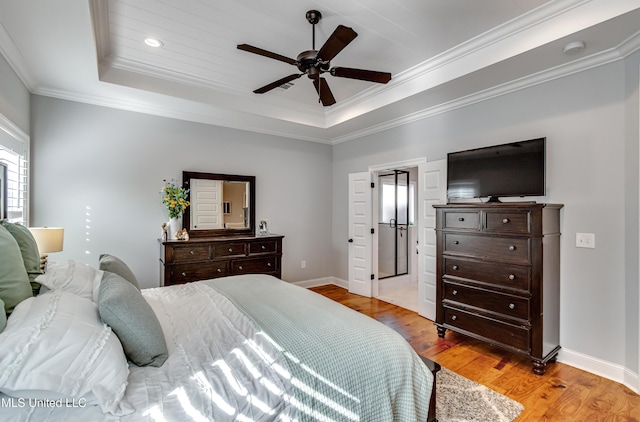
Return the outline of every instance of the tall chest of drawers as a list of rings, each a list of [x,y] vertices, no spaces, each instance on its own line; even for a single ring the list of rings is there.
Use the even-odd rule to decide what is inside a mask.
[[[436,324],[439,336],[443,338],[449,329],[530,357],[533,362],[533,373],[544,374],[547,363],[555,361],[559,350],[560,256],[560,210],[563,205],[530,203],[499,203],[495,204],[459,204],[435,205],[437,252]]]
[[[284,236],[274,234],[267,236],[238,236],[198,237],[185,241],[160,241],[160,285],[172,285],[233,275],[250,274],[269,274],[281,279],[282,240]]]

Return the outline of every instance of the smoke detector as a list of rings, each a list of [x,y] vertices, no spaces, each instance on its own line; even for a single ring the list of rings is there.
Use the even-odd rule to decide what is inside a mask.
[[[585,46],[585,42],[583,41],[575,41],[569,43],[564,46],[563,50],[564,54],[571,55],[577,54],[578,53],[584,50]]]

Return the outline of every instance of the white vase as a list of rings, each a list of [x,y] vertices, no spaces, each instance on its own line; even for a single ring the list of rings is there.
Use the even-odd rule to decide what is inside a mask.
[[[167,226],[167,240],[176,240],[177,238],[177,232],[181,230],[181,219],[179,218],[171,218],[168,223]]]

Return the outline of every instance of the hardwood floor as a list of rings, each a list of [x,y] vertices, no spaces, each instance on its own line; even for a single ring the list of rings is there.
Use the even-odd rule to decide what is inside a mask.
[[[546,375],[540,376],[531,373],[531,360],[469,338],[463,335],[448,331],[444,339],[440,339],[432,322],[411,311],[376,299],[350,294],[345,289],[332,285],[312,288],[312,290],[362,313],[372,317],[397,331],[409,342],[416,352],[463,376],[487,386],[523,404],[526,409],[515,421],[560,421],[564,422],[619,421],[640,421],[640,396],[620,384],[561,363],[548,364]]]

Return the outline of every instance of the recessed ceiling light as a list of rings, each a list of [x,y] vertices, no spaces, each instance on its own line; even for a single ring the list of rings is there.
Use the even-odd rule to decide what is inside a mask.
[[[158,39],[152,38],[146,38],[144,41],[146,45],[147,45],[154,48],[158,48],[163,46],[163,42]]]

